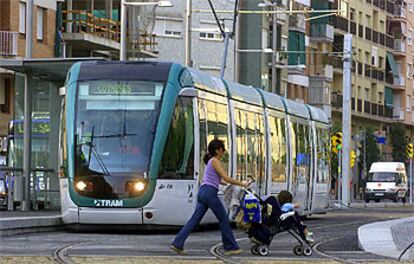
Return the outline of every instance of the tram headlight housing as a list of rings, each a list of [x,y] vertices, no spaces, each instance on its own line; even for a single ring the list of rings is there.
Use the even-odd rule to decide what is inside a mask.
[[[139,195],[143,193],[146,189],[148,184],[147,185],[147,180],[143,179],[139,179],[137,180],[127,181],[125,187],[126,191],[131,194],[134,195]]]
[[[93,191],[93,186],[92,182],[81,180],[77,181],[75,184],[76,191],[77,190],[81,192],[88,192]]]

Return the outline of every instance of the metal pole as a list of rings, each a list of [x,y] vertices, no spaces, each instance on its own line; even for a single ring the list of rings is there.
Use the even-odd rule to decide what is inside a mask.
[[[276,56],[278,55],[277,48],[277,14],[275,13],[273,13],[272,17],[273,21],[272,38],[272,47],[273,51],[272,56],[272,70],[271,72],[272,76],[272,84],[271,88],[273,93],[276,93]],[[276,9],[276,3],[273,3],[273,9]]]
[[[33,0],[27,0],[26,3],[26,43],[25,41],[26,47],[26,58],[32,58],[32,53],[33,33],[33,16],[32,12],[33,8]]]
[[[410,184],[409,188],[410,192],[409,197],[409,203],[412,204],[413,204],[413,186],[414,188],[413,181],[413,160],[414,159],[410,158]]]
[[[227,56],[228,50],[228,46],[230,37],[230,33],[229,32],[225,32],[224,37],[225,38],[223,59],[222,58],[221,72],[220,74],[221,78],[225,78],[224,77],[226,66]]]
[[[185,22],[185,39],[184,48],[185,54],[184,61],[185,65],[192,67],[191,54],[191,22],[192,4],[192,0],[187,0],[185,14],[185,19],[184,24]]]
[[[367,167],[366,160],[366,131],[364,128],[363,133],[363,167],[362,180],[363,184],[362,188],[363,188],[362,192],[362,196],[364,207],[366,206],[365,202],[365,198],[366,180]]]
[[[32,91],[30,86],[31,82],[31,71],[27,71],[25,78],[24,99],[24,126],[23,143],[24,141],[23,168],[24,190],[24,200],[21,207],[21,211],[30,211],[30,190],[31,156],[31,133],[32,121],[31,117],[32,113]]]
[[[124,1],[125,0],[121,0],[121,17],[120,34],[120,60],[123,61],[127,60],[126,41],[127,20],[126,7]]]
[[[350,182],[350,161],[351,139],[351,84],[352,44],[352,34],[344,34],[344,46],[343,69],[343,102],[342,123],[343,129],[342,136],[343,134],[342,161],[343,172],[342,175],[342,204],[349,207],[350,201],[350,196],[349,194],[350,190],[349,186]]]
[[[342,175],[341,177],[342,171],[342,158],[341,160],[342,154],[341,156],[342,152],[341,150],[338,150],[338,172],[337,183],[338,187],[337,188],[337,192],[338,206],[341,207],[342,207],[341,202],[341,187]]]

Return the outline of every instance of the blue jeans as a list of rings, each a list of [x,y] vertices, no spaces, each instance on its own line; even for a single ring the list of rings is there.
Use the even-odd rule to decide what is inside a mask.
[[[219,221],[222,238],[223,246],[224,250],[233,250],[240,249],[233,235],[228,218],[228,216],[222,203],[217,194],[219,189],[208,185],[202,185],[199,190],[197,200],[197,204],[194,212],[192,216],[186,224],[180,231],[174,240],[172,244],[179,249],[183,249],[185,241],[189,235],[199,224],[209,208],[211,209]]]

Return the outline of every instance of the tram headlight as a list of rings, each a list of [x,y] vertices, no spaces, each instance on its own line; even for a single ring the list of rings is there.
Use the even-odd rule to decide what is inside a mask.
[[[75,189],[81,192],[93,192],[94,187],[92,182],[91,181],[87,181],[81,180],[75,183]]]
[[[141,181],[139,181],[135,183],[134,186],[134,190],[138,192],[141,192],[145,190],[146,184],[143,182]]]
[[[128,181],[126,183],[125,188],[127,192],[134,196],[135,195],[139,195],[144,192],[147,187],[147,181],[144,179],[138,179],[140,180]]]

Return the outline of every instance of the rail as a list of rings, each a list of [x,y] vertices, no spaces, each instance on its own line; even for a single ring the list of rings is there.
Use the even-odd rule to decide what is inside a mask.
[[[0,56],[17,56],[18,52],[17,40],[18,32],[0,31]]]
[[[30,198],[33,211],[39,209],[39,204],[43,203],[44,209],[50,209],[51,200],[50,199],[50,193],[59,193],[59,189],[53,190],[50,187],[50,181],[51,179],[50,174],[55,173],[55,170],[47,168],[32,168],[30,175]],[[0,166],[0,171],[6,172],[4,180],[5,182],[6,199],[7,203],[7,209],[11,211],[15,210],[15,203],[23,201],[24,189],[24,185],[23,168],[18,167],[14,167]]]
[[[96,36],[113,40],[119,42],[120,40],[120,22],[105,18],[101,18],[94,15],[90,13],[85,10],[63,10],[62,13],[64,17],[62,23],[67,26],[63,29],[65,33],[88,33]]]

